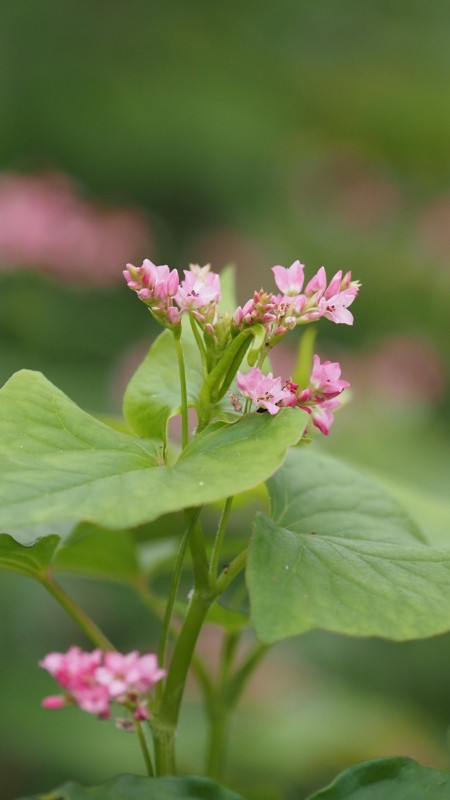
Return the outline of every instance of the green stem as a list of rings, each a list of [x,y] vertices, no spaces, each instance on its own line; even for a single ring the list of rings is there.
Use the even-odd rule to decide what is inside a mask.
[[[203,342],[201,336],[197,323],[194,317],[190,311],[189,316],[191,327],[200,353],[202,364],[203,378],[205,381],[208,375],[208,370],[207,353]]]
[[[238,640],[237,641],[230,637],[230,641],[226,642],[223,650],[221,670],[221,680],[216,694],[207,701],[207,709],[210,734],[207,764],[207,773],[210,777],[220,781],[223,777],[230,729],[231,716],[237,705],[246,684],[251,675],[262,659],[270,646],[257,644],[234,676],[229,677]]]
[[[271,645],[257,643],[231,679],[229,685],[229,694],[230,702],[233,707],[238,703],[246,684],[254,671],[270,648]]]
[[[136,730],[141,748],[146,766],[148,777],[154,777],[154,771],[152,762],[150,754],[144,732],[141,725],[140,721],[135,720]]]
[[[90,618],[77,604],[73,599],[69,597],[50,575],[41,579],[43,585],[72,618],[95,646],[107,651],[113,651],[116,649],[97,626]]]
[[[231,713],[234,709],[229,696],[230,675],[241,637],[240,633],[225,633],[223,640],[217,686],[216,691],[207,703],[206,707],[209,723],[209,744],[207,762],[207,775],[220,781],[223,777],[229,733]]]
[[[199,432],[205,428],[209,421],[211,413],[211,405],[219,400],[221,388],[226,385],[229,375],[231,369],[237,369],[244,356],[250,342],[249,337],[255,335],[255,330],[250,327],[241,332],[231,343],[225,351],[218,362],[209,374],[202,387],[199,397],[199,404],[201,411],[199,415],[199,421],[197,432]]]
[[[199,655],[194,653],[192,658],[191,667],[199,685],[201,688],[205,697],[213,692],[212,681],[205,664]],[[146,586],[140,585],[136,587],[141,599],[148,607],[155,616],[162,621],[164,614],[163,606],[165,607],[164,599],[154,596]],[[169,636],[174,642],[178,637],[181,625],[177,626],[171,621],[169,629]]]
[[[190,546],[193,564],[194,580],[194,587],[196,591],[206,595],[210,595],[210,582],[208,562],[203,531],[199,519],[193,529],[190,539]]]
[[[244,341],[232,362],[218,391],[216,400],[221,400],[229,388],[243,359],[248,348],[249,343],[248,339]]]
[[[174,755],[175,735],[182,698],[189,669],[198,637],[211,601],[211,597],[206,597],[202,594],[198,594],[194,591],[182,629],[176,643],[165,686],[161,705],[153,726],[155,738],[155,751],[158,774],[169,774],[174,772],[175,760]]]
[[[214,598],[215,598],[222,594],[228,587],[234,579],[246,566],[248,555],[248,548],[247,548],[239,554],[222,572],[216,581],[214,589]]]
[[[211,778],[218,781],[222,780],[225,767],[227,746],[229,738],[230,724],[230,710],[220,703],[215,703],[210,710],[208,714],[209,722],[209,740],[207,762],[206,774]]]
[[[182,448],[184,449],[188,443],[189,439],[188,416],[188,402],[187,397],[186,374],[183,350],[180,337],[181,335],[181,325],[179,332],[178,329],[173,329],[174,338],[178,362],[180,383],[182,422]]]
[[[229,497],[226,501],[224,507],[221,517],[212,552],[210,562],[209,573],[212,579],[215,580],[217,576],[218,566],[222,544],[226,529],[233,499],[233,497]]]
[[[168,599],[162,624],[162,630],[158,653],[158,660],[160,668],[164,668],[166,657],[167,646],[173,609],[177,594],[186,550],[189,539],[193,529],[197,522],[201,507],[197,507],[193,512],[189,522],[183,535],[175,564],[170,587]]]

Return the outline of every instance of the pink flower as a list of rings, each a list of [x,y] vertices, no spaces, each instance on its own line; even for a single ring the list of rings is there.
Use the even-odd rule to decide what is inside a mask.
[[[146,695],[151,687],[165,676],[165,670],[159,668],[156,655],[150,654],[140,656],[136,650],[126,655],[115,652],[104,653],[100,650],[96,650],[91,653],[86,653],[73,646],[66,654],[50,653],[40,663],[58,682],[66,691],[66,695],[46,697],[41,704],[47,708],[53,709],[60,708],[68,704],[75,704],[85,711],[107,720],[111,715],[110,706],[113,701],[130,709],[136,719],[149,719],[149,714],[146,708]]]
[[[167,265],[156,266],[149,259],[145,259],[141,267],[137,268],[131,264],[127,264],[127,268],[123,273],[128,285],[132,290],[137,291],[141,299],[149,300],[150,298],[165,301],[169,297],[174,297],[177,291],[179,283],[179,278],[177,270],[170,270]]]
[[[304,266],[297,259],[288,269],[278,265],[272,268],[275,278],[275,282],[277,286],[284,295],[295,296],[300,294],[304,280]]]
[[[264,325],[266,328],[270,328],[272,323],[277,320],[278,314],[278,308],[277,310],[278,301],[277,297],[266,293],[262,289],[258,292],[255,292],[253,297],[245,303],[243,309],[239,306],[233,314],[233,322],[236,327],[249,326],[258,323]],[[287,299],[292,303],[292,298]]]
[[[332,409],[339,407],[340,403],[336,400],[325,400],[325,401],[306,410],[310,412],[313,423],[324,435],[328,435],[332,424],[334,420],[334,416],[332,412]]]
[[[55,695],[53,696],[49,696],[43,699],[41,703],[42,707],[49,709],[59,709],[67,705],[67,698],[62,695]]]
[[[138,297],[148,305],[154,317],[162,324],[166,326],[177,325],[180,321],[180,315],[178,309],[172,304],[177,293],[179,285],[179,278],[177,270],[170,270],[167,265],[156,266],[149,259],[145,259],[141,267],[137,268],[131,264],[127,264],[127,268],[123,273],[129,288],[137,292]]]
[[[290,391],[283,388],[282,379],[278,377],[274,379],[271,372],[265,377],[259,368],[254,367],[248,371],[245,375],[238,371],[237,374],[237,384],[238,388],[243,395],[254,402],[257,407],[266,409],[272,415],[278,413],[280,407],[278,404],[285,400],[290,399],[291,395]]]
[[[325,267],[321,267],[317,273],[308,283],[305,289],[305,294],[310,295],[316,293],[322,294],[325,290],[327,281]]]
[[[325,361],[321,365],[319,355],[314,355],[313,367],[310,378],[309,386],[298,394],[298,405],[310,414],[313,424],[320,429],[323,434],[328,435],[334,419],[332,409],[337,408],[340,404],[339,400],[334,399],[346,388],[350,385],[347,381],[340,379],[341,369],[338,362]]]
[[[176,297],[176,301],[182,310],[197,309],[218,301],[221,293],[220,288],[220,278],[218,274],[209,271],[209,264],[202,268],[197,265],[192,265],[190,270],[184,270],[185,279],[180,285]]]
[[[349,382],[340,379],[341,369],[338,362],[334,362],[326,361],[321,364],[319,355],[314,355],[313,367],[310,378],[310,385],[315,393],[320,393],[326,399],[331,399],[337,396],[346,388],[350,386]]]
[[[97,649],[90,653],[83,652],[79,647],[73,647],[65,654],[53,652],[48,655],[38,664],[51,674],[62,687],[70,691],[77,689],[81,686],[92,683],[95,679],[95,671],[100,664],[102,659],[102,651]]]
[[[111,716],[110,711],[110,695],[105,687],[94,684],[93,685],[82,686],[72,691],[72,695],[75,702],[81,709],[87,712],[98,716],[103,719],[107,719]]]
[[[141,693],[147,693],[151,686],[164,677],[166,673],[164,669],[159,669],[157,659],[153,653],[140,657],[136,650],[126,655],[115,652],[105,653],[103,666],[99,667],[96,672],[96,677],[99,684],[106,687],[111,698],[116,698],[130,691]]]
[[[328,298],[322,297],[319,302],[319,308],[324,316],[336,323],[353,324],[353,315],[348,311],[348,307],[354,300],[356,295],[352,292],[348,291],[342,291]]]
[[[140,692],[148,692],[150,688],[160,680],[165,677],[166,673],[164,669],[159,668],[156,654],[147,654],[140,657],[139,666],[140,676],[138,686]]]

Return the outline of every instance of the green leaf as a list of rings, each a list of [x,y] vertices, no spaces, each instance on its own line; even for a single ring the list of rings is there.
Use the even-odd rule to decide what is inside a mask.
[[[77,526],[57,552],[53,562],[53,570],[57,572],[72,573],[80,576],[97,578],[128,583],[133,583],[138,580],[140,573],[139,565],[136,553],[136,545],[131,532],[104,529],[89,523],[82,523]]]
[[[316,448],[298,448],[290,452],[282,468],[267,481],[271,507],[270,517],[282,526],[299,533],[316,533],[357,539],[411,544],[415,540],[424,541],[421,531],[389,493],[374,480],[342,462],[318,452]]]
[[[31,577],[39,579],[45,576],[61,538],[55,534],[41,539],[30,545],[24,545],[20,544],[8,534],[0,534],[0,569],[12,571]]]
[[[234,265],[230,264],[221,269],[220,275],[221,297],[219,303],[219,312],[221,316],[228,312],[232,316],[236,310],[237,306],[236,289],[236,270]]]
[[[343,773],[328,787],[310,796],[309,800],[447,800],[450,796],[450,772],[422,766],[410,758],[393,758],[391,759],[381,759],[362,763],[350,768]]]
[[[229,632],[239,632],[250,625],[250,620],[248,616],[242,612],[230,609],[215,601],[210,607],[207,613],[205,620],[206,623],[215,624],[223,628]]]
[[[437,550],[417,543],[417,530],[395,503],[378,485],[337,461],[303,449],[292,450],[283,467],[268,483],[274,521],[261,514],[256,516],[255,533],[251,544],[247,574],[254,626],[261,640],[269,643],[317,628],[358,636],[376,635],[397,640],[419,638],[438,634],[450,629],[450,550]]]
[[[33,796],[21,800],[244,800],[241,796],[208,779],[200,777],[192,777],[178,778],[174,777],[148,778],[130,775],[121,775],[100,786],[89,788],[84,788],[77,784],[71,782],[65,784],[52,792]]]
[[[16,527],[66,519],[89,521],[110,529],[124,529],[148,522],[170,512],[215,501],[256,486],[271,475],[281,464],[289,447],[297,442],[303,432],[306,414],[298,409],[283,409],[275,416],[257,413],[246,415],[231,426],[218,421],[210,425],[190,443],[174,466],[162,466],[156,443],[148,440],[137,441],[104,425],[81,410],[40,374],[24,371],[15,375],[0,391],[0,526],[12,532]]]
[[[181,402],[180,385],[176,350],[172,333],[166,329],[153,343],[146,357],[129,382],[124,396],[123,409],[125,418],[134,432],[143,437],[161,439],[165,444],[167,441],[167,426],[169,419],[181,413]],[[183,324],[182,343],[185,362],[188,403],[189,407],[195,407],[203,382],[201,359],[193,336],[188,324]]]

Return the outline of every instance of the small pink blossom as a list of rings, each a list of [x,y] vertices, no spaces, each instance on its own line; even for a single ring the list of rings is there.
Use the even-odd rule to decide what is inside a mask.
[[[341,289],[342,271],[343,270],[339,270],[334,276],[331,280],[324,294],[324,298],[328,299],[339,293]]]
[[[336,323],[341,323],[351,325],[353,324],[353,316],[349,310],[348,312],[348,307],[354,300],[356,295],[352,292],[347,291],[343,291],[328,298],[322,297],[319,303],[319,308],[324,316]]]
[[[313,424],[320,429],[323,434],[328,435],[334,419],[332,410],[340,406],[340,401],[335,399],[345,389],[350,385],[347,381],[340,379],[341,369],[338,362],[325,361],[321,364],[319,356],[314,354],[313,366],[308,387],[298,393],[297,399],[299,407],[307,411],[311,416]]]
[[[349,382],[340,379],[341,369],[339,362],[334,362],[326,361],[321,364],[319,355],[314,355],[313,366],[310,378],[310,385],[315,393],[320,393],[326,399],[332,399],[338,395],[346,388],[350,386]]]
[[[147,299],[152,298],[165,301],[170,297],[174,297],[177,291],[179,283],[179,278],[177,270],[170,270],[167,265],[156,266],[149,259],[145,259],[141,267],[137,268],[130,264],[126,264],[127,268],[123,273],[128,285],[132,290],[140,292],[146,291],[146,294],[141,299]]]
[[[278,404],[291,397],[291,392],[283,388],[282,378],[278,377],[274,379],[271,372],[265,377],[259,368],[254,367],[248,371],[245,375],[239,371],[237,373],[237,386],[243,396],[253,401],[257,407],[266,409],[272,415],[278,413],[280,407]]]
[[[182,310],[194,309],[198,309],[216,302],[220,299],[220,278],[218,274],[209,271],[209,264],[205,267],[201,268],[196,265],[191,265],[191,270],[184,270],[185,279],[181,282],[176,295],[176,301]]]
[[[288,269],[278,265],[272,268],[275,278],[275,282],[277,286],[284,295],[292,296],[296,296],[300,294],[304,280],[304,266],[297,259]]]
[[[89,653],[83,652],[79,647],[71,647],[66,654],[53,652],[48,655],[38,664],[51,674],[62,687],[70,691],[77,689],[82,686],[91,684],[95,679],[95,673],[102,660],[102,652],[99,648]]]
[[[138,297],[148,306],[155,317],[161,324],[171,326],[179,324],[180,318],[178,309],[172,304],[177,293],[179,285],[179,278],[177,270],[170,270],[167,265],[156,266],[149,259],[145,259],[141,267],[136,267],[131,264],[127,264],[127,269],[123,271],[128,287],[137,293]]]
[[[275,296],[265,293],[262,288],[259,292],[255,292],[253,297],[245,303],[244,307],[238,307],[233,315],[233,319],[234,325],[238,328],[255,324],[261,324],[270,329],[272,323],[278,319],[278,300]],[[293,298],[288,298],[290,302]]]
[[[82,686],[72,691],[72,695],[75,702],[81,709],[87,712],[98,716],[103,719],[107,719],[111,716],[110,711],[110,697],[108,692],[105,687],[95,684],[91,686]]]
[[[313,423],[324,435],[329,435],[331,426],[334,420],[334,416],[331,410],[339,407],[340,403],[338,400],[333,400],[326,400],[319,404],[312,406],[307,410],[310,412]]]
[[[157,682],[166,675],[165,671],[159,668],[156,656],[152,654],[141,656],[136,650],[126,655],[115,652],[105,653],[103,666],[99,667],[96,672],[97,682],[106,687],[111,698],[115,698],[130,691],[145,693]]]
[[[327,281],[325,267],[321,267],[318,271],[316,275],[309,281],[305,288],[305,292],[308,296],[312,294],[317,293],[321,296],[325,290]]]
[[[53,709],[61,708],[68,704],[77,705],[83,710],[107,720],[111,715],[110,707],[112,702],[124,705],[133,713],[135,719],[149,719],[146,695],[151,687],[165,676],[165,670],[159,668],[156,655],[148,654],[142,656],[136,651],[124,655],[113,651],[104,653],[99,649],[87,654],[77,647],[71,647],[67,653],[49,653],[39,664],[51,674],[65,691],[66,695],[46,697],[41,704],[46,708]]]
[[[62,695],[52,695],[54,696],[49,696],[43,699],[41,704],[43,708],[52,709],[59,709],[67,705],[67,698]]]

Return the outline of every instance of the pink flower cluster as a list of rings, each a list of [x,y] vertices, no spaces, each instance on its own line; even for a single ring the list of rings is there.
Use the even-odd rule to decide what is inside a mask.
[[[259,368],[252,368],[245,375],[238,370],[237,377],[237,386],[242,395],[253,402],[257,408],[268,410],[271,415],[277,414],[281,407],[300,407],[308,412],[314,425],[319,428],[323,434],[327,435],[334,420],[333,410],[341,404],[336,398],[350,385],[347,381],[340,379],[341,369],[337,362],[324,361],[321,365],[319,356],[315,355],[313,367],[308,388],[300,390],[298,385],[289,380],[283,383],[282,377],[273,378],[272,372],[265,376]]]
[[[288,269],[279,265],[272,267],[277,287],[283,293],[276,295],[260,290],[242,307],[238,307],[232,317],[232,337],[244,328],[257,324],[263,324],[267,332],[267,341],[272,347],[290,328],[325,317],[336,323],[353,324],[353,317],[348,308],[358,294],[359,283],[353,280],[350,271],[344,275],[339,270],[327,286],[326,270],[322,266],[302,291],[304,280],[304,265],[296,260]],[[128,263],[124,274],[129,287],[144,301],[161,324],[170,327],[180,324],[180,312],[190,311],[207,333],[213,335],[218,332],[214,327],[218,321],[217,304],[220,298],[220,276],[210,270],[210,265],[202,266],[190,264],[190,270],[184,270],[185,279],[180,282],[176,270],[170,271],[168,265],[156,266],[146,258],[139,269]]]
[[[274,295],[259,291],[242,307],[238,307],[233,317],[234,326],[239,329],[257,323],[265,325],[269,335],[269,340],[277,339],[299,324],[315,321],[323,316],[336,323],[353,324],[353,317],[348,308],[358,294],[359,283],[352,280],[350,271],[343,276],[339,270],[327,286],[326,270],[322,266],[318,272],[308,283],[303,294],[301,293],[304,281],[304,266],[297,260],[288,269],[279,265],[272,268],[277,286],[283,294]]]
[[[47,655],[39,664],[51,674],[65,691],[63,695],[50,696],[41,701],[44,708],[57,709],[69,705],[77,705],[83,710],[96,715],[103,719],[111,718],[111,708],[112,701],[129,709],[136,720],[148,719],[150,715],[147,709],[147,695],[151,687],[165,676],[165,670],[159,668],[156,655],[152,654],[140,655],[136,650],[124,656],[117,652],[104,652],[98,648],[89,654],[76,647],[71,647],[66,654],[54,652]]]
[[[203,267],[191,263],[190,270],[184,270],[185,279],[180,282],[176,269],[170,271],[168,265],[156,266],[150,260],[145,259],[141,267],[137,268],[131,264],[127,264],[127,268],[123,273],[129,287],[137,293],[138,297],[146,303],[157,320],[167,327],[171,327],[179,324],[181,319],[180,312],[191,311],[201,324],[214,324],[217,318],[216,304],[220,298],[220,278],[218,274],[211,272],[209,264]]]

